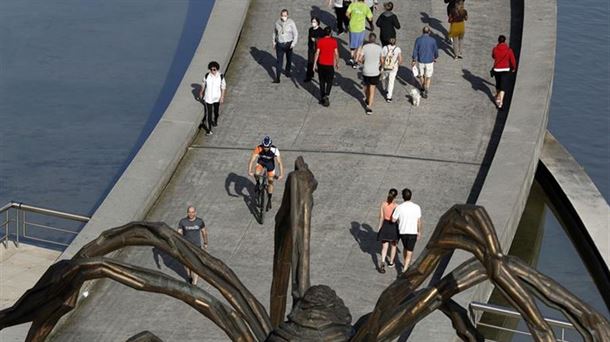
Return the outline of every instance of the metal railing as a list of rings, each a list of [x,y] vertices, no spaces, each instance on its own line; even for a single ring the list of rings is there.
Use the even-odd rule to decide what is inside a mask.
[[[493,314],[508,318],[522,319],[521,313],[508,308],[496,305],[477,302],[471,302],[469,305],[469,312],[471,321],[477,326],[481,326],[502,331],[504,331],[522,335],[530,336],[532,335],[528,331],[522,330],[512,329],[497,325],[481,322],[475,314],[475,312]],[[566,338],[566,331],[576,331],[573,325],[569,322],[547,318],[543,319],[553,328],[557,328],[559,332],[558,342],[569,342]]]
[[[6,249],[9,240],[12,235],[10,226],[14,226],[15,245],[19,248],[20,238],[24,238],[28,240],[35,241],[62,247],[67,247],[69,243],[51,240],[52,239],[38,237],[28,234],[28,228],[35,227],[50,233],[58,233],[67,234],[73,238],[78,234],[78,231],[71,230],[34,222],[28,218],[28,213],[31,213],[66,220],[87,223],[90,218],[85,216],[44,208],[12,201],[0,208],[0,217],[4,218],[0,225],[0,229],[4,229],[4,233],[0,239]],[[10,214],[14,211],[14,215]]]

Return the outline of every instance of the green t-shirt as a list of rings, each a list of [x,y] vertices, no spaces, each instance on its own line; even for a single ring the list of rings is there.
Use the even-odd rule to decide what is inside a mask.
[[[363,32],[365,29],[366,19],[372,20],[373,15],[369,7],[363,2],[357,1],[359,2],[352,2],[347,9],[347,13],[351,15],[349,23],[349,28],[350,32]]]

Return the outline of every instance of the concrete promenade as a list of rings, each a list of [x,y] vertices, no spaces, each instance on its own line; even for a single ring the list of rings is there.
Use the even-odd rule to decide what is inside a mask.
[[[467,202],[480,168],[498,115],[492,102],[493,86],[489,78],[490,52],[498,35],[510,33],[510,5],[507,1],[467,2],[469,16],[462,60],[454,61],[446,52],[447,46],[442,44],[429,97],[420,107],[412,107],[405,97],[413,82],[408,67],[400,68],[399,77],[406,82],[397,84],[393,104],[386,104],[378,92],[374,115],[366,116],[361,104],[362,87],[356,71],[342,64],[331,97],[331,105],[328,109],[317,104],[317,83],[303,84],[306,56],[306,31],[312,9],[326,25],[333,22],[334,15],[318,1],[281,2],[270,0],[254,0],[227,75],[228,94],[215,135],[208,137],[200,133],[180,163],[169,184],[146,218],[175,225],[190,204],[195,205],[209,227],[210,253],[226,262],[260,301],[268,306],[273,248],[273,219],[260,226],[251,215],[249,198],[253,184],[246,174],[246,165],[252,148],[268,133],[279,147],[288,172],[296,156],[303,155],[319,182],[312,219],[312,284],[325,284],[334,288],[352,312],[353,322],[372,309],[380,293],[397,275],[394,269],[381,276],[375,269],[379,250],[376,235],[379,204],[391,187],[413,189],[415,201],[422,206],[425,224],[424,239],[416,246],[415,257],[419,254],[438,219],[452,204]],[[165,341],[211,341],[228,340],[223,332],[186,305],[160,295],[141,293],[107,281],[102,281],[91,289],[91,293],[54,334],[52,341],[121,341],[143,330],[150,330]],[[403,27],[398,33],[398,42],[408,62],[414,41],[424,24],[429,24],[437,35],[446,33],[445,3],[437,0],[426,0],[403,6],[396,4],[396,11]],[[274,54],[271,47],[271,27],[282,7],[288,7],[301,32],[294,60],[293,79],[282,78],[282,84],[270,84]],[[168,258],[149,248],[132,248],[119,255],[122,259],[182,278],[185,272]],[[445,341],[453,332],[450,321],[436,312],[415,327],[410,340]],[[279,184],[272,214],[276,211],[283,186]],[[347,56],[345,33],[341,38],[341,56]],[[207,66],[200,65],[202,75]]]

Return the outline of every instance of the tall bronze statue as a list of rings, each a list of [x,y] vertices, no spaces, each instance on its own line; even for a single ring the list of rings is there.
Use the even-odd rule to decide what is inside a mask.
[[[422,254],[399,278],[383,291],[373,311],[361,318],[362,323],[357,329],[351,325],[352,319],[348,309],[332,289],[324,285],[310,286],[309,263],[312,206],[317,182],[303,159],[299,157],[295,163],[295,170],[289,174],[281,206],[276,216],[273,274],[271,292],[270,315],[225,263],[183,239],[181,235],[163,223],[135,222],[105,232],[84,247],[70,260],[63,260],[51,266],[33,288],[29,290],[11,307],[0,311],[0,329],[32,321],[27,341],[44,341],[60,318],[75,307],[82,284],[90,279],[109,278],[138,290],[165,294],[183,301],[211,320],[234,341],[356,341],[391,341],[438,308],[449,317],[458,336],[465,341],[483,341],[482,336],[467,317],[465,309],[451,299],[455,295],[485,280],[489,280],[521,314],[536,341],[555,341],[554,335],[535,304],[534,297],[559,310],[572,322],[585,341],[610,341],[610,322],[554,281],[514,257],[503,254],[491,221],[483,207],[470,205],[456,205],[442,216]],[[159,272],[117,261],[104,255],[128,246],[153,246],[167,253],[200,276],[219,291],[228,304],[221,301],[202,289]],[[426,278],[434,272],[441,259],[457,249],[471,253],[473,257],[432,285],[416,291]],[[130,341],[161,341],[148,331],[132,337]],[[289,316],[285,317],[289,277],[292,277],[292,306]]]

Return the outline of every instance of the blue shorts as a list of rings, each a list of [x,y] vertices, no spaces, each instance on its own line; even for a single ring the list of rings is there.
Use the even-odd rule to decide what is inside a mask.
[[[364,42],[365,35],[366,29],[365,31],[359,32],[351,32],[349,33],[350,43],[350,49],[356,49],[362,47]]]

